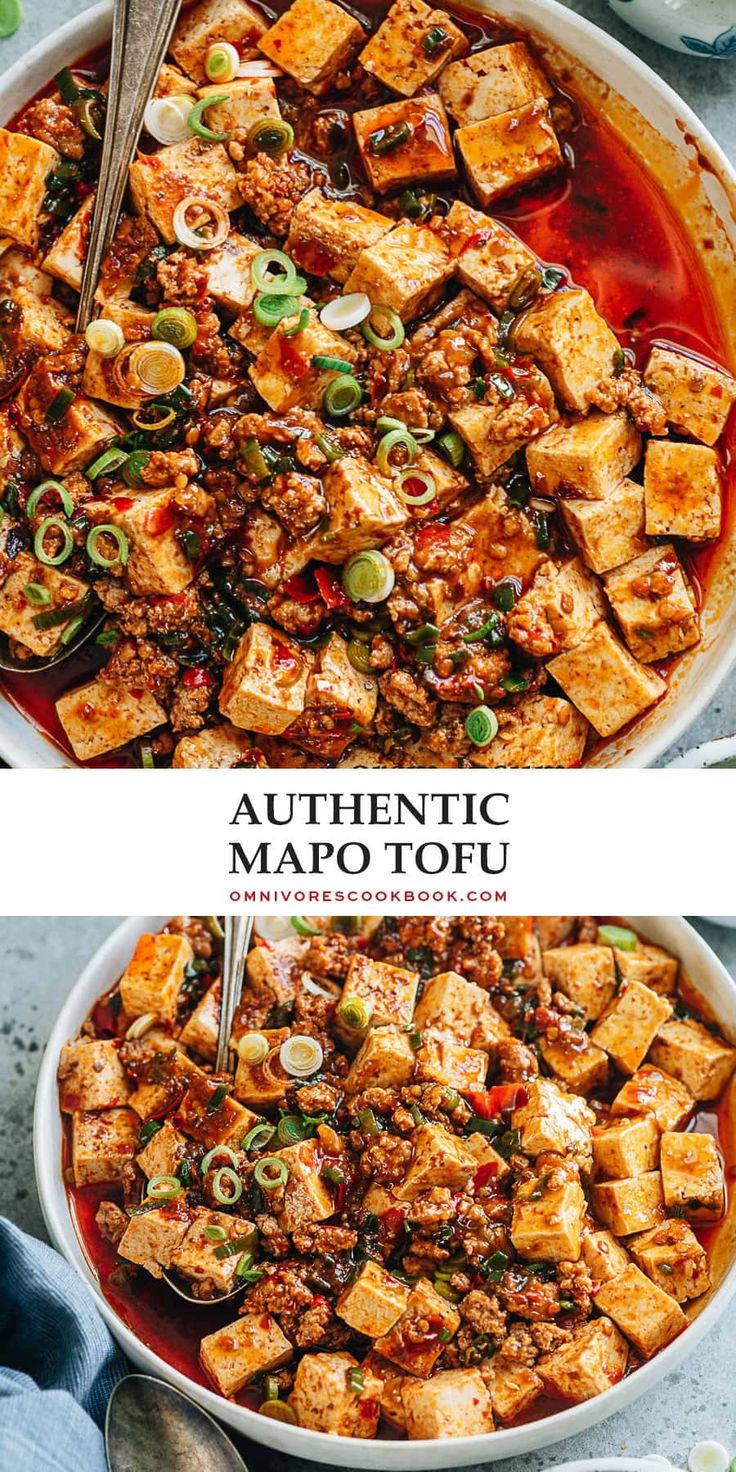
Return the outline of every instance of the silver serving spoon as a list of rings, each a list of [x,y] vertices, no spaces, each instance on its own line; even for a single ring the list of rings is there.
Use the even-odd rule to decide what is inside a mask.
[[[213,1419],[187,1396],[160,1380],[144,1375],[132,1374],[122,1379],[113,1390],[108,1405],[105,1428],[105,1443],[109,1472],[176,1472],[243,1472],[249,1469],[226,1434]]]
[[[166,54],[181,0],[115,0],[106,116],[101,155],[100,171],[78,304],[76,330],[82,333],[91,318],[101,263],[112,240],[125,193],[129,168],[143,121],[144,111],[156,84],[160,68]],[[0,637],[0,671],[33,675],[55,667],[76,654],[92,637],[107,616],[94,598],[88,618],[68,644],[60,646],[49,658],[17,659],[11,652],[7,639]]]

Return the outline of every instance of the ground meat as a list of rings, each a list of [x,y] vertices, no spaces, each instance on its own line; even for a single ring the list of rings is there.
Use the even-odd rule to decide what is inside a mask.
[[[267,602],[266,609],[270,618],[288,633],[304,637],[310,637],[316,633],[328,615],[327,607],[321,599],[306,603],[297,598],[292,598],[281,593],[277,593]]]
[[[311,937],[305,960],[305,968],[315,976],[319,978],[344,981],[350,961],[355,952],[354,948],[347,937],[337,932]]]
[[[142,685],[150,690],[156,697],[165,703],[168,699],[174,682],[179,674],[179,664],[154,644],[144,639],[122,639],[115,647],[106,667],[106,676],[112,679],[118,678],[130,686]]]
[[[145,258],[159,243],[158,232],[144,214],[133,217],[124,215],[121,219],[100,270],[99,293],[103,300],[127,295]]]
[[[463,1321],[469,1324],[477,1333],[488,1334],[498,1343],[505,1337],[507,1316],[496,1294],[489,1289],[475,1289],[468,1293],[459,1306],[459,1310]]]
[[[162,451],[152,450],[140,472],[140,479],[145,485],[155,487],[167,487],[185,483],[197,476],[200,466],[199,459],[193,450],[186,449],[182,451]]]
[[[28,134],[49,145],[64,157],[76,160],[83,159],[86,137],[68,105],[52,97],[46,97],[35,100],[25,111],[18,125],[19,131]]]
[[[271,1313],[284,1322],[284,1317],[292,1317],[310,1306],[314,1296],[313,1290],[304,1282],[304,1267],[290,1264],[265,1264],[263,1278],[249,1290],[241,1312],[250,1313]],[[263,1218],[259,1217],[256,1223],[263,1234]]]
[[[261,503],[273,510],[288,532],[295,537],[303,536],[315,528],[327,510],[327,502],[321,483],[317,478],[290,471],[276,476],[273,481],[261,490]]]
[[[306,1349],[318,1345],[324,1349],[340,1349],[351,1340],[351,1331],[347,1325],[338,1320],[326,1298],[319,1296],[314,1299],[311,1307],[299,1319],[293,1330],[293,1340],[299,1348]]]
[[[465,556],[473,540],[474,533],[468,528],[459,523],[449,525],[428,525],[426,531],[420,530],[415,540],[413,557],[415,565],[422,573],[434,575],[457,571],[462,565]]]
[[[189,352],[189,361],[203,372],[210,375],[214,378],[227,380],[235,377],[244,365],[244,352],[231,337],[224,337],[221,333],[221,325],[216,313],[204,305],[195,309],[197,321],[197,337]]]
[[[499,1082],[512,1081],[535,1078],[539,1071],[539,1066],[533,1050],[516,1038],[504,1038],[498,1044],[496,1050],[496,1059]]]
[[[281,163],[260,152],[256,157],[247,161],[238,181],[241,196],[259,222],[275,236],[284,237],[288,232],[294,207],[312,186],[312,175],[307,165],[296,159]]]
[[[452,1220],[456,1210],[454,1195],[447,1187],[434,1187],[430,1191],[420,1194],[410,1205],[407,1211],[407,1221],[421,1230],[428,1231],[437,1227],[446,1221]]]
[[[306,1255],[315,1254],[332,1254],[351,1251],[357,1244],[358,1236],[357,1231],[345,1227],[316,1223],[296,1229],[292,1235],[292,1242],[297,1251]]]
[[[116,1204],[110,1201],[102,1201],[95,1216],[95,1222],[100,1233],[105,1240],[115,1246],[119,1244],[129,1224],[129,1219],[125,1212]]]
[[[534,1322],[554,1319],[560,1312],[560,1293],[556,1282],[547,1282],[535,1274],[529,1274],[523,1269],[512,1268],[507,1270],[498,1286],[499,1297],[508,1314]]]
[[[370,1143],[360,1157],[360,1167],[363,1174],[378,1181],[389,1183],[398,1183],[404,1176],[412,1156],[412,1146],[410,1142],[388,1135],[382,1135]]]
[[[465,730],[465,713],[446,715],[443,710],[438,726],[424,737],[424,747],[444,764],[461,759],[469,753],[473,745]]]
[[[210,959],[214,951],[214,943],[211,930],[200,920],[194,917],[186,916],[173,917],[166,929],[169,933],[184,935],[189,939],[196,957],[204,959]]]
[[[198,731],[204,726],[206,713],[213,693],[210,685],[190,687],[181,680],[175,689],[169,710],[170,720],[174,731]]]
[[[165,301],[173,303],[190,303],[201,302],[207,294],[207,270],[203,260],[183,250],[178,250],[158,261],[156,268],[156,279]]]
[[[322,1112],[330,1114],[334,1112],[338,1105],[341,1095],[339,1090],[325,1082],[304,1085],[298,1092],[298,1101],[300,1110],[304,1113],[313,1115]]]
[[[419,683],[416,677],[407,670],[398,670],[389,672],[381,677],[379,682],[382,695],[405,719],[423,728],[433,727],[436,719],[437,705],[431,696]]]
[[[593,1282],[590,1272],[584,1261],[580,1259],[579,1261],[562,1261],[557,1266],[557,1275],[560,1299],[564,1302],[573,1302],[581,1316],[588,1317],[592,1306]]]
[[[442,427],[445,417],[441,409],[421,387],[412,388],[388,394],[382,401],[380,407],[381,415],[398,418],[413,428],[430,428],[436,430]]]
[[[287,1256],[290,1250],[290,1244],[288,1238],[281,1228],[276,1218],[266,1214],[257,1214],[256,1219],[256,1225],[260,1234],[262,1251],[269,1257],[281,1259]]]
[[[606,379],[588,396],[590,403],[608,413],[613,413],[619,408],[625,408],[631,416],[639,431],[662,437],[667,432],[667,419],[662,403],[655,393],[644,386],[641,375],[635,368],[629,366],[617,377]]]

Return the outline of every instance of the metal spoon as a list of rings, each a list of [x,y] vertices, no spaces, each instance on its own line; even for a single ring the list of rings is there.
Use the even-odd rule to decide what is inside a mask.
[[[213,1419],[188,1397],[159,1379],[133,1373],[121,1380],[113,1391],[108,1404],[105,1428],[105,1442],[109,1472],[160,1472],[163,1467],[172,1472],[248,1472],[248,1468],[226,1434]]]
[[[24,660],[12,654],[9,642],[5,636],[0,636],[0,671],[13,673],[34,675],[51,669],[60,664],[78,652],[81,647],[87,643],[102,625],[108,615],[95,599],[83,625],[73,639],[67,644],[60,646],[55,653],[47,657],[35,656]]]

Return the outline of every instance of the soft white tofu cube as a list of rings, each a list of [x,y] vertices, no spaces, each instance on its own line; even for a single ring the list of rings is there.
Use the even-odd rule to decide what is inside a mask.
[[[546,949],[543,954],[543,970],[555,989],[561,991],[581,1010],[586,1022],[597,1019],[611,1000],[616,989],[616,973],[613,953],[610,947],[584,942],[576,944]]]
[[[725,1191],[723,1170],[715,1139],[711,1135],[694,1132],[664,1131],[661,1142],[661,1166],[664,1197],[667,1209],[683,1213],[693,1221],[713,1221],[722,1218],[725,1205]]]
[[[621,1072],[632,1075],[643,1061],[660,1026],[672,1013],[671,1003],[636,980],[622,983],[617,995],[597,1022],[591,1033],[591,1040],[608,1054]]]
[[[251,264],[262,247],[235,231],[232,231],[222,245],[203,254],[200,266],[207,278],[207,292],[217,304],[233,312],[242,312],[251,307],[256,291],[251,274]]]
[[[447,1342],[454,1336],[460,1325],[460,1316],[454,1306],[438,1293],[427,1279],[421,1278],[411,1285],[406,1311],[389,1332],[374,1342],[376,1352],[413,1375],[424,1378],[430,1375]],[[431,1321],[434,1332],[431,1337],[419,1327],[427,1321]]]
[[[48,370],[42,357],[32,369],[16,400],[20,426],[45,470],[58,477],[68,475],[71,471],[84,469],[123,430],[120,421],[79,392],[59,419],[49,419],[48,412],[62,388],[67,386],[55,371]]]
[[[445,182],[455,177],[457,170],[448,120],[439,94],[427,93],[418,97],[391,102],[353,114],[353,124],[360,155],[372,188],[378,195],[397,190],[421,180],[429,184]],[[388,149],[384,148],[384,140],[388,130],[399,139]]]
[[[582,1244],[582,1257],[594,1281],[605,1282],[615,1277],[624,1270],[630,1260],[628,1253],[612,1233],[606,1230],[585,1231]]]
[[[609,326],[597,311],[592,298],[586,290],[576,287],[539,296],[519,318],[513,330],[513,342],[517,350],[530,353],[539,363],[551,381],[558,399],[568,408],[583,413],[588,409],[592,392],[602,383],[612,379],[620,350],[619,343]]]
[[[644,481],[646,533],[650,536],[679,536],[696,543],[714,539],[719,535],[721,527],[722,503],[721,464],[717,452],[705,445],[651,439],[647,447]]]
[[[64,347],[71,335],[73,320],[70,313],[64,305],[52,298],[39,294],[24,287],[17,287],[12,294],[12,301],[20,309],[19,336],[22,341],[41,352],[54,351]]]
[[[493,385],[487,387],[483,402],[468,404],[450,413],[448,417],[451,425],[462,437],[473,458],[477,472],[484,480],[491,479],[498,468],[509,461],[528,440],[548,427],[558,416],[550,382],[539,369],[531,364],[522,386],[509,397]]]
[[[711,1283],[708,1258],[705,1250],[688,1224],[680,1220],[671,1220],[638,1236],[628,1244],[636,1263],[651,1280],[681,1304],[708,1291]]]
[[[625,413],[607,414],[595,411],[584,418],[569,424],[555,425],[531,444],[527,451],[527,466],[532,487],[541,496],[553,496],[561,492],[581,499],[596,501],[607,499],[637,464],[641,455],[641,436]]]
[[[185,935],[154,933],[140,936],[120,983],[120,992],[125,1013],[131,1019],[151,1013],[161,1022],[175,1022],[178,1014],[179,994],[186,968],[193,960],[192,944]]]
[[[354,1331],[374,1339],[389,1331],[406,1310],[409,1294],[409,1286],[395,1278],[378,1263],[370,1261],[364,1264],[354,1282],[344,1289],[337,1300],[335,1311]]]
[[[510,1234],[515,1251],[524,1259],[554,1262],[578,1260],[580,1256],[583,1224],[586,1207],[585,1194],[577,1178],[569,1178],[559,1185],[546,1183],[544,1176],[531,1179],[518,1188],[514,1201]]]
[[[666,682],[654,671],[639,663],[615,637],[607,625],[600,622],[590,635],[573,649],[556,656],[548,665],[549,672],[600,735],[606,737],[613,735],[647,709],[666,693]]]
[[[61,160],[57,151],[46,143],[28,135],[0,128],[0,234],[31,248],[37,245],[40,221],[48,176],[56,170]]]
[[[464,34],[452,21],[446,11],[433,9],[422,0],[395,0],[386,17],[371,38],[359,57],[361,65],[387,87],[407,98],[435,80],[449,61],[464,54],[468,48],[468,42]]]
[[[550,1072],[560,1080],[567,1090],[585,1096],[606,1084],[609,1070],[606,1053],[590,1042],[585,1032],[562,1033],[559,1038],[553,1038],[548,1034],[543,1035],[538,1042],[539,1051]]]
[[[158,1175],[176,1175],[187,1150],[187,1141],[168,1118],[151,1137],[143,1149],[136,1154],[136,1163],[148,1179]]]
[[[436,232],[409,222],[401,222],[374,244],[362,251],[345,285],[345,293],[364,292],[373,301],[394,309],[405,322],[425,312],[438,300],[455,269],[447,246]]]
[[[714,445],[725,428],[731,407],[736,400],[736,380],[724,370],[681,352],[655,345],[652,349],[644,374],[644,384],[660,398],[670,426],[681,434],[692,437],[709,446]]]
[[[675,991],[680,963],[676,958],[660,947],[639,941],[634,951],[615,950],[615,955],[617,970],[622,980],[636,979],[660,994],[669,996]]]
[[[182,1047],[192,1051],[209,1062],[214,1062],[216,1057],[221,997],[221,988],[218,982],[209,987],[187,1020],[179,1035],[179,1041]]]
[[[310,719],[317,722],[316,749],[325,738],[324,729],[344,748],[355,733],[349,727],[353,723],[365,728],[370,726],[376,711],[378,688],[376,679],[355,670],[349,660],[346,640],[336,633],[332,633],[325,644],[319,649],[307,683],[305,725]],[[305,732],[293,730],[292,739],[310,749],[311,743],[308,726]],[[336,721],[344,726],[344,733],[334,731]]]
[[[343,1352],[305,1354],[298,1366],[289,1402],[301,1427],[337,1436],[367,1438],[375,1436],[380,1411],[381,1381],[371,1370],[363,1368],[360,1385],[352,1381],[351,1372],[359,1370],[358,1362],[353,1355]]]
[[[583,1160],[591,1158],[591,1132],[595,1119],[594,1113],[580,1096],[568,1093],[551,1079],[537,1078],[524,1085],[528,1100],[513,1110],[511,1119],[512,1127],[519,1130],[521,1148],[524,1153],[534,1157],[547,1152],[552,1152]]]
[[[56,703],[56,713],[77,759],[81,761],[91,760],[150,732],[167,720],[167,713],[145,687],[128,686],[117,680],[110,680],[100,677],[60,697]]]
[[[131,1109],[122,1107],[94,1112],[77,1111],[72,1116],[72,1176],[77,1187],[100,1184],[111,1184],[121,1180],[124,1169],[133,1158],[137,1150],[140,1121]]]
[[[648,549],[648,544],[644,531],[644,488],[629,479],[624,479],[617,487],[608,493],[605,500],[563,499],[560,503],[564,522],[579,550],[582,559],[591,570],[599,575],[632,560]]]
[[[82,1038],[66,1044],[62,1049],[58,1070],[60,1107],[65,1112],[111,1109],[126,1105],[131,1091],[120,1059],[117,1042],[113,1040]]]
[[[19,553],[10,564],[11,570],[5,580],[0,582],[0,631],[38,656],[49,656],[57,650],[61,638],[71,619],[79,613],[78,604],[89,594],[89,584],[60,570],[40,562],[31,554]],[[58,612],[59,617],[67,606],[70,610],[68,619],[48,628],[36,628],[35,619],[46,612]],[[48,601],[41,606],[26,594],[30,585],[31,593],[38,587],[44,588]]]
[[[535,1402],[544,1387],[541,1377],[530,1367],[507,1360],[503,1355],[497,1354],[484,1364],[484,1376],[489,1383],[493,1413],[501,1421],[514,1421]]]
[[[287,636],[263,623],[257,622],[250,625],[240,640],[235,655],[226,669],[220,696],[220,710],[236,727],[272,735],[282,734],[304,710],[307,682],[313,659],[311,652],[302,648]]]
[[[520,108],[538,98],[551,96],[553,91],[544,73],[526,44],[521,40],[477,50],[470,56],[446,66],[440,78],[439,89],[447,110],[458,124],[465,125]]]
[[[275,1209],[282,1230],[290,1232],[326,1219],[333,1214],[335,1207],[330,1188],[320,1175],[321,1163],[319,1144],[316,1139],[309,1139],[276,1152],[276,1157],[287,1165],[289,1173],[287,1182],[283,1190],[282,1204]]]
[[[164,147],[151,154],[138,154],[129,171],[131,197],[137,213],[146,215],[168,244],[176,240],[172,219],[177,206],[188,195],[195,194],[217,202],[228,211],[237,209],[242,201],[237,185],[237,173],[222,143],[206,142],[195,137],[189,140]]]
[[[537,257],[511,231],[489,216],[470,207],[463,200],[455,200],[445,220],[446,231],[450,232],[458,277],[464,285],[480,295],[497,313],[506,310],[515,289],[529,272],[537,269]]]
[[[164,1205],[132,1217],[117,1249],[122,1258],[143,1268],[157,1279],[161,1279],[164,1271],[170,1267],[173,1254],[184,1236],[190,1223],[191,1215],[184,1203],[176,1198]]]
[[[95,196],[90,194],[71,218],[57,237],[43,261],[43,269],[51,275],[77,291],[80,291],[84,261],[86,256],[92,212],[94,207]]]
[[[418,973],[382,962],[375,961],[360,954],[354,954],[350,959],[341,997],[339,1007],[350,1001],[356,1000],[364,1005],[374,1026],[394,1025],[407,1027],[412,1021],[414,1006],[419,979]]]
[[[242,57],[252,49],[264,32],[267,24],[262,14],[246,0],[199,0],[196,4],[184,10],[178,19],[170,45],[170,53],[181,69],[197,80],[205,80],[205,62],[209,46],[220,41],[227,41],[235,45]]]
[[[142,596],[168,596],[182,592],[194,579],[194,564],[185,554],[177,534],[180,522],[180,512],[175,499],[176,491],[172,486],[136,494],[110,503],[94,503],[97,509],[93,514],[96,520],[118,526],[129,540],[129,555],[125,570],[127,581],[132,592]]]
[[[289,1036],[289,1029],[267,1029],[261,1029],[262,1034],[269,1046],[269,1051],[262,1061],[255,1063],[242,1058],[238,1059],[234,1088],[234,1092],[237,1098],[255,1110],[270,1108],[283,1102],[289,1082],[289,1077],[279,1061],[279,1049]]]
[[[480,121],[467,124],[457,129],[455,138],[471,189],[481,205],[487,207],[516,189],[538,180],[561,166],[563,157],[550,117],[549,106],[545,98],[540,96],[523,105]]]
[[[489,1146],[489,1160],[479,1162],[476,1152],[476,1144],[471,1145],[468,1140],[453,1135],[440,1124],[424,1123],[413,1132],[412,1139],[414,1153],[404,1178],[395,1191],[399,1199],[411,1201],[419,1194],[436,1186],[446,1186],[453,1190],[464,1189],[473,1178],[480,1164],[493,1164],[496,1159],[499,1165],[498,1176],[504,1175],[508,1168]]]
[[[508,1025],[492,1005],[487,991],[453,971],[437,974],[427,981],[414,1013],[415,1026],[420,1030],[429,1027],[446,1030],[458,1041],[468,1046],[493,1053],[498,1042],[509,1034]]]
[[[262,767],[266,765],[266,761],[243,732],[226,722],[220,725],[207,728],[193,736],[184,737],[177,743],[172,760],[172,768],[196,768],[219,769],[243,766]]]
[[[621,1118],[593,1127],[593,1161],[598,1176],[617,1179],[636,1176],[656,1169],[659,1162],[659,1145],[660,1133],[655,1119],[650,1115]]]
[[[239,1216],[234,1216],[222,1211],[199,1207],[195,1210],[194,1217],[171,1257],[171,1267],[180,1276],[193,1285],[192,1290],[204,1299],[229,1292],[236,1284],[236,1273],[244,1252],[252,1250],[245,1243],[255,1244],[258,1235],[252,1223]],[[213,1241],[207,1233],[215,1228],[226,1236]],[[220,1251],[223,1245],[240,1249],[225,1256]]]
[[[227,100],[211,104],[205,110],[205,123],[214,133],[223,134],[238,132],[248,134],[255,124],[267,118],[280,119],[281,115],[277,99],[275,86],[271,78],[253,78],[234,79],[226,84],[205,85],[197,90],[197,97],[204,100],[226,97]]]
[[[628,1358],[628,1348],[625,1340],[611,1319],[603,1317],[584,1324],[574,1331],[572,1338],[538,1360],[537,1368],[548,1394],[577,1403],[583,1402],[603,1393],[621,1381],[626,1370]]]
[[[665,1217],[661,1175],[659,1171],[649,1171],[635,1177],[597,1183],[591,1187],[592,1202],[597,1218],[617,1236],[625,1236],[645,1230],[662,1222]]]
[[[588,635],[606,612],[605,600],[598,584],[576,557],[561,564],[549,559],[540,566],[531,585],[507,615],[507,631],[510,638],[527,654],[534,658],[543,658],[573,647]]]
[[[309,556],[333,564],[340,564],[355,552],[380,547],[405,525],[408,519],[407,509],[387,480],[377,473],[371,463],[359,455],[342,457],[327,468],[322,484],[328,503],[327,523],[308,540]]]
[[[701,1023],[693,1019],[682,1020],[674,1019],[663,1023],[651,1048],[650,1061],[676,1078],[699,1100],[713,1100],[722,1092],[736,1067],[736,1049],[714,1034]]]
[[[405,1413],[407,1433],[410,1439],[438,1439],[486,1434],[494,1430],[493,1409],[490,1392],[479,1369],[443,1370],[428,1380],[405,1380],[401,1390]]]
[[[571,768],[579,765],[585,750],[589,728],[586,718],[566,700],[546,695],[530,695],[511,708],[498,707],[499,731],[488,747],[470,753],[471,765],[493,768]]]
[[[370,1028],[345,1080],[346,1093],[353,1094],[374,1087],[398,1089],[407,1085],[413,1077],[416,1061],[416,1055],[406,1032],[391,1026]]]
[[[220,1393],[229,1398],[233,1397],[256,1376],[279,1368],[291,1358],[292,1348],[272,1314],[245,1314],[228,1325],[203,1338],[200,1347],[200,1357],[203,1368]]]
[[[292,4],[260,38],[259,47],[266,56],[307,90],[317,95],[327,90],[339,73],[347,69],[365,38],[365,31],[357,20],[332,0],[293,0]]]
[[[438,1029],[430,1027],[423,1031],[421,1044],[417,1051],[417,1062],[416,1075],[417,1081],[438,1082],[463,1093],[482,1090],[485,1085],[488,1068],[488,1056],[484,1051],[469,1048]]]
[[[259,1121],[258,1116],[244,1106],[229,1094],[220,1100],[219,1094],[220,1086],[218,1080],[198,1069],[191,1073],[191,1065],[187,1064],[186,1071],[191,1074],[188,1091],[177,1110],[177,1121],[183,1131],[194,1139],[207,1151],[217,1145],[225,1145],[238,1149],[246,1133]]]
[[[602,1285],[596,1297],[596,1306],[602,1314],[608,1315],[631,1342],[642,1358],[647,1359],[671,1342],[687,1325],[687,1320],[676,1300],[652,1282],[633,1262],[617,1277]]]
[[[295,324],[293,318],[283,318],[248,372],[258,392],[272,411],[279,412],[298,406],[321,409],[326,387],[340,375],[338,370],[320,368],[314,365],[314,357],[334,357],[346,365],[342,372],[348,372],[355,361],[355,350],[346,340],[323,326],[313,310],[309,322],[296,334],[288,335]]]
[[[319,277],[327,276],[341,284],[345,283],[356,264],[361,251],[376,243],[392,228],[393,221],[351,199],[337,200],[327,198],[321,188],[315,188],[302,197],[295,206],[285,247],[286,252],[299,267]]]
[[[611,1107],[613,1115],[652,1114],[661,1130],[670,1131],[680,1129],[690,1117],[694,1106],[693,1096],[683,1083],[657,1067],[646,1064],[627,1080],[613,1101]]]

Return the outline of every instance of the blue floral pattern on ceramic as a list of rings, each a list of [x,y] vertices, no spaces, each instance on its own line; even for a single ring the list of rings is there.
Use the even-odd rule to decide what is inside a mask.
[[[721,57],[736,56],[736,24],[718,35],[712,43],[698,38],[683,35],[681,39],[683,44],[691,51],[697,54]]]

